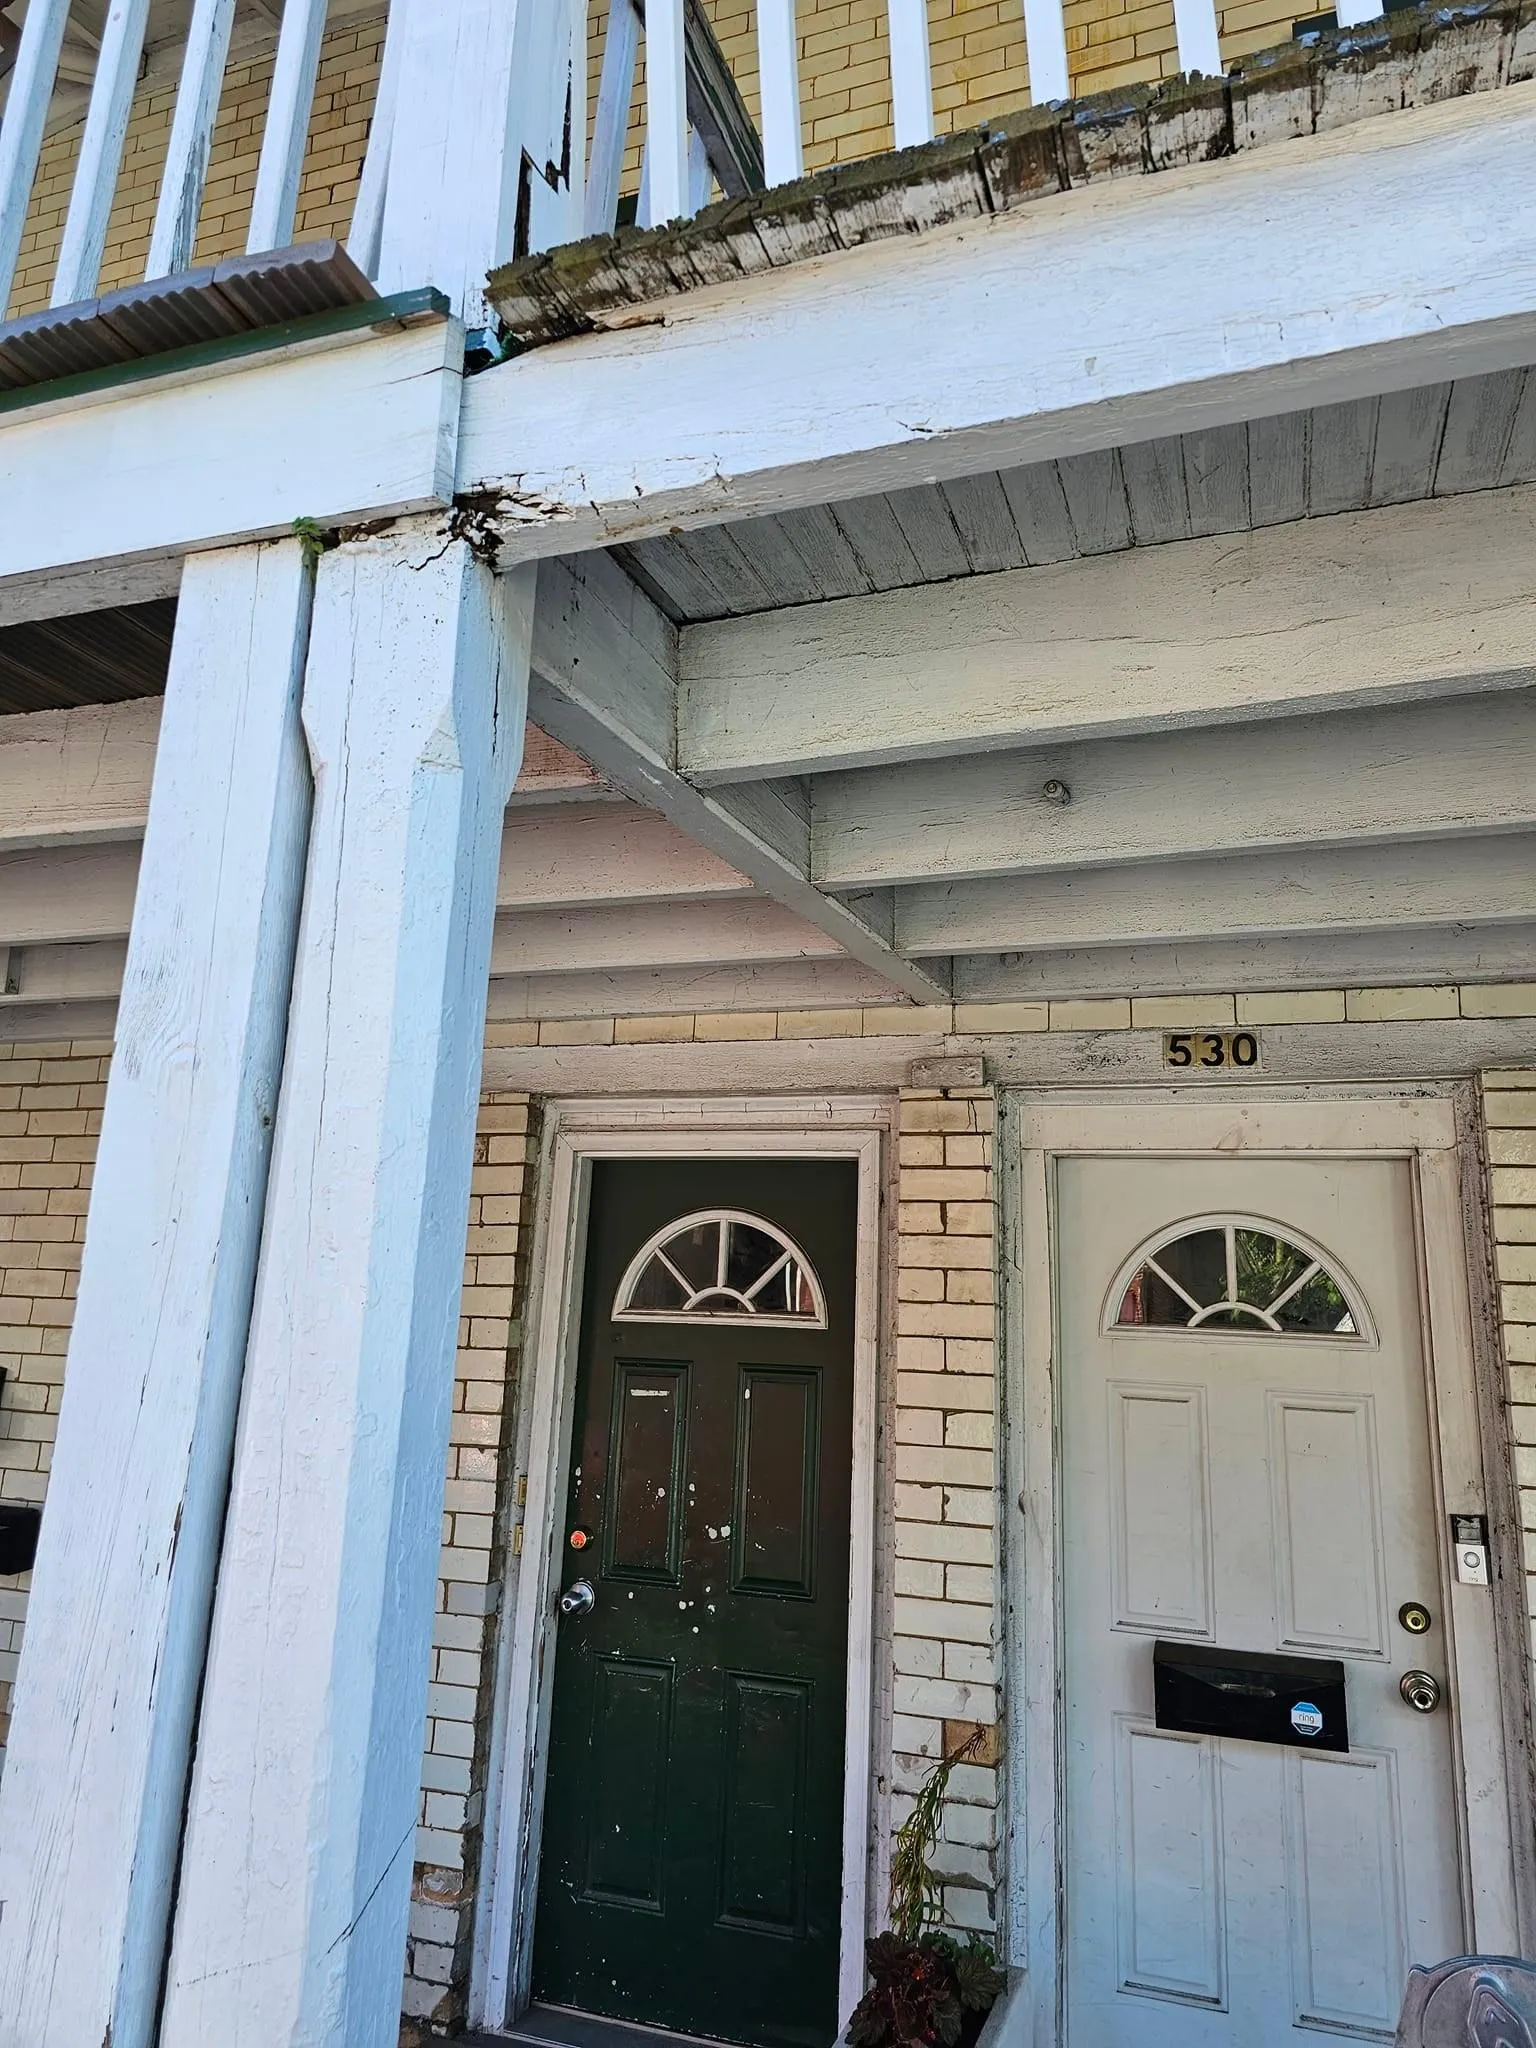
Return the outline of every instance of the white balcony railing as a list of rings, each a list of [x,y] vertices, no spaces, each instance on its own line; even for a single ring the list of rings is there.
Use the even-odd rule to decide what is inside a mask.
[[[151,0],[110,0],[97,42],[98,51],[50,295],[54,307],[77,304],[96,295],[150,23]],[[219,104],[229,57],[237,0],[194,0],[186,29],[184,54],[144,275],[152,281],[187,270],[192,263]],[[9,303],[70,24],[70,0],[31,0],[12,57],[4,123],[0,127],[0,310]],[[308,139],[327,0],[285,0],[247,239],[249,254],[279,249],[292,240],[301,171]]]
[[[444,22],[478,11],[505,37],[511,122],[485,126],[497,150],[510,134],[533,192],[500,213],[475,185],[507,184],[483,154],[484,177],[457,179],[446,205],[489,214],[458,280],[432,275],[433,249],[410,244],[405,267],[421,273],[384,289],[441,283],[474,323],[475,285],[492,263],[576,233],[614,226],[644,46],[643,169],[638,218],[646,224],[695,214],[718,188],[731,195],[796,179],[806,162],[800,83],[815,72],[804,41],[818,11],[811,1],[756,0],[760,137],[711,27],[704,0],[611,0],[586,165],[579,150],[586,123],[585,0],[393,0],[372,131],[348,244],[362,271],[377,278],[385,208],[402,208],[400,189],[387,198],[392,132],[442,80],[406,76],[412,64],[432,72]],[[55,309],[91,300],[99,292],[136,96],[143,89],[146,36],[180,68],[143,275],[150,281],[177,275],[193,264],[238,0],[91,0],[72,24],[69,0],[0,1],[0,318],[11,303],[49,125],[84,120],[47,296]],[[291,245],[313,115],[323,36],[340,14],[357,15],[361,0],[241,0],[248,40],[253,7],[278,36],[245,247],[251,256]],[[892,130],[897,148],[929,142],[936,131],[928,0],[886,0]],[[1033,101],[1064,101],[1072,92],[1062,0],[1007,0],[1020,13]],[[1216,0],[1168,0],[1181,70],[1215,75],[1223,69]],[[1379,14],[1382,0],[1339,0],[1338,19],[1347,25]],[[434,153],[408,145],[409,177]],[[32,304],[43,289],[34,273],[26,289]]]

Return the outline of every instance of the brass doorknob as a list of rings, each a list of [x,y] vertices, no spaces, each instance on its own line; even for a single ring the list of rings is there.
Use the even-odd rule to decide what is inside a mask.
[[[1422,1713],[1431,1713],[1437,1708],[1441,1697],[1441,1682],[1431,1674],[1421,1670],[1410,1670],[1404,1674],[1400,1682],[1400,1693],[1405,1702],[1416,1711]]]

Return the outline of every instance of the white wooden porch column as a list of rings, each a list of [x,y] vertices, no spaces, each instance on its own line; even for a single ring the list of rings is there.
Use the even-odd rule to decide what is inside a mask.
[[[391,2048],[397,2036],[456,1331],[502,819],[522,749],[534,571],[498,582],[464,543],[422,529],[342,547],[320,563],[303,712],[316,780],[311,852],[237,1450],[184,1849],[160,2048]]]
[[[145,2048],[152,2035],[254,1279],[300,901],[310,790],[298,715],[311,583],[297,543],[195,556],[185,568],[58,1434],[0,1799],[0,2043],[5,2048]]]

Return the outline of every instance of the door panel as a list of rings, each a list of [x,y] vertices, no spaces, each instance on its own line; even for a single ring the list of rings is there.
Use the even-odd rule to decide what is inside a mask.
[[[1295,2022],[1394,2034],[1403,1993],[1401,1833],[1396,1790],[1396,1757],[1390,1752],[1355,1751],[1349,1757],[1293,1754],[1286,1758],[1286,1819],[1291,1891],[1292,1991]]]
[[[590,1751],[593,1771],[585,1889],[587,1899],[663,1911],[663,1868],[672,1738],[672,1669],[667,1665],[615,1659],[599,1665],[593,1675]]]
[[[1395,1160],[1070,1158],[1057,1173],[1066,1700],[1065,1986],[1068,2048],[1281,2048],[1302,2036],[1390,2040],[1408,1965],[1457,1953],[1463,1940],[1448,1708],[1421,1717],[1402,1702],[1397,1682],[1412,1667],[1447,1675],[1409,1169]],[[1331,1755],[1155,1730],[1151,1638],[1183,1636],[1249,1651],[1339,1656],[1345,1663],[1351,1754]],[[1318,1244],[1369,1306],[1372,1329],[1352,1333],[1337,1297],[1253,1227],[1255,1218]],[[1301,1287],[1278,1331],[1247,1311],[1221,1310],[1243,1256],[1261,1264],[1277,1291],[1294,1275]],[[1112,1306],[1107,1299],[1127,1260],[1187,1219],[1190,1231]],[[1428,1636],[1409,1636],[1396,1617],[1407,1600],[1423,1601],[1436,1617]],[[1224,1238],[1220,1218],[1248,1218],[1246,1245]]]
[[[767,2048],[827,2048],[835,2035],[840,1933],[851,1460],[856,1168],[851,1162],[717,1161],[604,1161],[593,1167],[562,1584],[590,1580],[595,1606],[559,1621],[532,1976],[535,2000],[651,2026]],[[664,1250],[633,1298],[643,1318],[615,1320],[616,1292],[640,1252],[660,1232]],[[822,1284],[826,1327],[815,1327],[815,1291],[747,1216],[789,1235]],[[669,1321],[697,1291],[721,1313]],[[707,1218],[720,1209],[738,1219],[724,1235]]]
[[[1110,1498],[1114,1568],[1113,1627],[1171,1635],[1208,1636],[1212,1601],[1207,1436],[1202,1389],[1117,1386],[1110,1389],[1113,1481]]]

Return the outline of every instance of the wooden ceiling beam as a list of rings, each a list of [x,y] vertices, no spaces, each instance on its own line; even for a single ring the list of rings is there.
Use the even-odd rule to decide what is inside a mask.
[[[676,771],[676,631],[657,608],[613,562],[596,554],[576,564],[560,563],[542,568],[532,656],[529,709],[539,725],[575,749],[635,800],[661,813],[692,841],[747,877],[762,892],[834,939],[847,953],[920,1002],[944,998],[947,975],[898,958],[891,943],[892,907],[888,896],[867,892],[851,903],[825,893],[810,880],[810,822],[799,785],[759,782],[724,797],[696,790]]]
[[[842,891],[1273,849],[1316,847],[1536,828],[1536,690],[1510,689],[1443,702],[1151,734],[817,777],[813,784],[813,877],[823,889]]]
[[[777,610],[682,628],[679,642],[678,769],[699,785],[832,771],[901,761],[1413,700],[1536,679],[1536,603],[1529,568],[1536,555],[1536,486],[1323,517],[1266,529]]]

